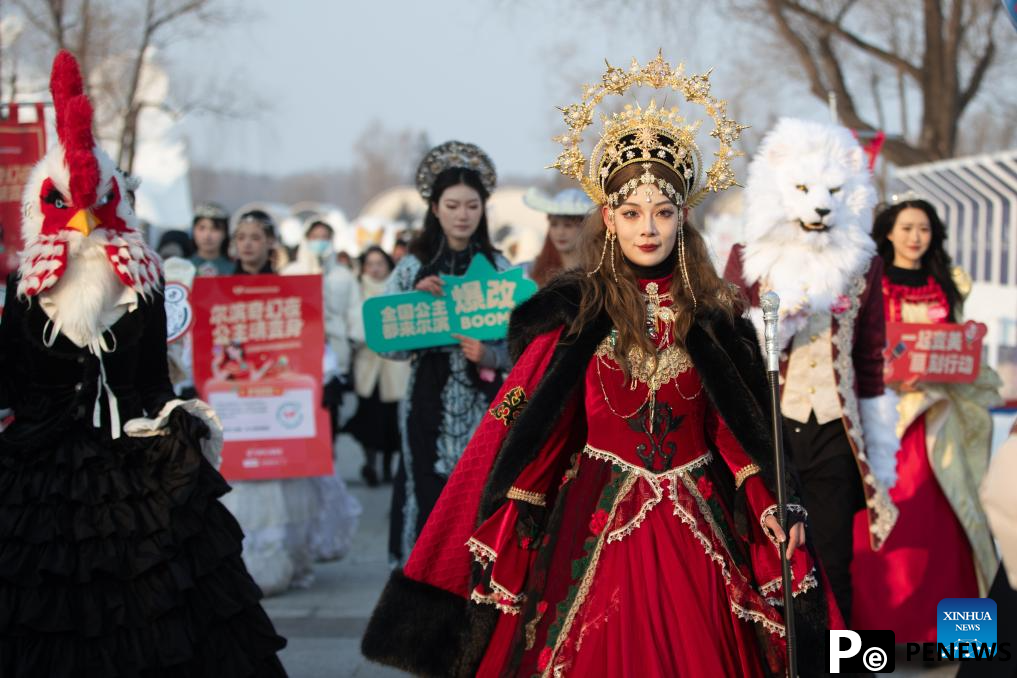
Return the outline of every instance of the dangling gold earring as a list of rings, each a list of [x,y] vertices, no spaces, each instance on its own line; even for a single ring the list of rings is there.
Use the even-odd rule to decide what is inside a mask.
[[[683,280],[687,291],[692,300],[693,306],[693,312],[695,312],[697,305],[697,301],[691,286],[686,264],[684,241],[684,210],[679,214],[678,245],[679,262],[681,267]]]
[[[612,231],[610,234],[610,254],[611,260],[612,276],[615,283],[619,282],[616,269],[615,256],[615,242],[617,238],[616,234]]]
[[[604,243],[600,260],[597,266],[594,270],[587,273],[587,277],[591,277],[597,273],[602,268],[607,251],[609,242],[612,236],[612,232],[605,230],[605,234]]]

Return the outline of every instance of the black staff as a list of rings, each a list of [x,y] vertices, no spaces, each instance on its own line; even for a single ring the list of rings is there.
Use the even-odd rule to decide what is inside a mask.
[[[767,374],[771,396],[771,418],[775,466],[778,513],[778,520],[788,540],[791,540],[787,517],[787,494],[782,435],[782,418],[780,407],[778,325],[779,296],[771,291],[761,296],[760,301],[764,319],[764,332],[767,367]],[[798,678],[793,600],[793,584],[790,560],[787,555],[786,543],[779,548],[782,565],[782,577],[784,601],[788,677]]]

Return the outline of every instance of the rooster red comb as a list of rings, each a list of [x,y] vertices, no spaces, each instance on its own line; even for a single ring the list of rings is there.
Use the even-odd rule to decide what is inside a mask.
[[[50,87],[55,109],[57,135],[64,152],[66,166],[70,175],[69,187],[73,204],[80,209],[90,208],[96,201],[100,173],[98,160],[94,152],[95,142],[92,131],[93,107],[84,93],[83,80],[78,62],[70,52],[62,50],[56,56],[53,63]]]

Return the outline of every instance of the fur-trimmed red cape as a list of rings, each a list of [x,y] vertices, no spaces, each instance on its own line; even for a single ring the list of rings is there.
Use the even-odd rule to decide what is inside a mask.
[[[469,602],[469,596],[479,574],[465,545],[473,531],[506,501],[506,493],[520,472],[529,464],[581,392],[582,377],[598,345],[612,327],[606,313],[575,336],[563,338],[563,327],[577,314],[580,288],[575,277],[562,276],[512,313],[508,343],[516,365],[494,402],[499,403],[508,391],[520,387],[527,395],[527,402],[510,427],[492,414],[484,417],[425,526],[404,569],[392,575],[371,618],[362,643],[362,652],[370,659],[425,676],[469,676],[475,674],[497,620],[497,609]],[[710,399],[747,454],[762,468],[761,475],[769,488],[773,488],[772,445],[766,403],[765,369],[754,329],[749,321],[700,313],[686,338],[686,347]],[[795,597],[799,641],[800,673],[804,676],[825,674],[829,612],[824,587]],[[734,498],[736,528],[744,534],[750,519],[742,489]],[[788,477],[789,487],[798,486],[793,478]]]

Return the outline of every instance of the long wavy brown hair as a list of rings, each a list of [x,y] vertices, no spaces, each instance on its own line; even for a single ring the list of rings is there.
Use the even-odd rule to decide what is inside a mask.
[[[599,270],[594,274],[580,276],[582,291],[579,312],[569,328],[569,334],[575,334],[605,311],[610,317],[617,335],[614,353],[620,367],[629,376],[628,354],[631,348],[638,347],[647,355],[655,355],[657,350],[645,331],[645,302],[639,289],[637,277],[625,262],[620,247],[616,242],[613,268],[610,247]],[[736,291],[717,274],[702,235],[687,220],[681,231],[688,277],[696,301],[685,287],[680,258],[676,258],[670,290],[676,317],[673,340],[679,345],[683,343],[696,314],[713,311],[721,313],[732,319],[741,309],[740,298]],[[601,259],[607,231],[600,209],[594,209],[585,221],[580,245],[581,269],[590,272],[596,269]],[[641,175],[646,170],[638,163],[623,168],[610,178],[606,186],[606,193],[613,193],[626,182]],[[674,172],[658,163],[653,163],[649,172],[677,187],[683,185]],[[614,270],[619,278],[615,283]],[[675,247],[680,246],[676,237]]]

